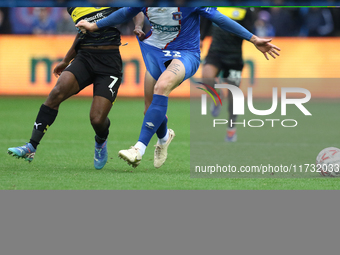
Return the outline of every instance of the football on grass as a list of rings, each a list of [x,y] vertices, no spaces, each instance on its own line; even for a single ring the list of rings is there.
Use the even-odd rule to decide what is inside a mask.
[[[322,176],[335,177],[340,177],[340,149],[335,147],[329,147],[324,149],[318,154],[318,155],[316,159],[316,167],[318,171]]]

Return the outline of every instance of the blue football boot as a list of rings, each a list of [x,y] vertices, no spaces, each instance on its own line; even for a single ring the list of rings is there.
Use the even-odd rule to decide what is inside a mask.
[[[25,143],[27,144],[19,147],[8,148],[8,154],[9,154],[19,159],[19,158],[23,158],[30,163],[33,159],[35,155],[36,150],[32,145],[31,143]]]
[[[96,142],[95,143],[95,148],[94,161],[94,165],[95,169],[99,170],[103,168],[104,167],[106,163],[108,158],[107,147],[107,139],[104,143],[100,144]]]

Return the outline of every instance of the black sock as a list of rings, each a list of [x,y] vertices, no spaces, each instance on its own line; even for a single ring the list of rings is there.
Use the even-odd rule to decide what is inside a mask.
[[[38,113],[34,126],[31,137],[30,142],[33,146],[36,149],[40,141],[47,130],[53,123],[57,116],[58,110],[55,110],[43,104],[42,105]]]
[[[106,130],[105,131],[100,133],[96,133],[95,140],[97,143],[101,144],[105,142],[109,134],[110,120],[107,118],[108,125]]]
[[[106,138],[100,138],[99,136],[95,135],[95,141],[99,144],[101,144],[105,142],[106,140]]]

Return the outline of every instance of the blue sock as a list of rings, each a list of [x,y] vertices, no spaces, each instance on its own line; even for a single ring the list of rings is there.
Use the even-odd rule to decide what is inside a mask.
[[[159,128],[163,122],[166,115],[168,103],[168,97],[160,95],[155,94],[154,93],[152,102],[147,111],[144,117],[143,124],[141,130],[140,136],[138,141],[139,141],[146,145],[147,146],[153,136]]]
[[[156,130],[157,137],[161,139],[161,138],[165,137],[165,136],[167,132],[167,125],[168,119],[166,115],[163,121],[157,131]]]

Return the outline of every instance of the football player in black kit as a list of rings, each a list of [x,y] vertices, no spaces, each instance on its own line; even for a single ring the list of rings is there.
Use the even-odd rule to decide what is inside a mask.
[[[90,84],[93,84],[93,98],[90,113],[90,121],[95,133],[95,144],[94,167],[97,169],[102,169],[106,163],[108,158],[107,147],[107,139],[109,132],[110,121],[108,115],[115,100],[116,99],[122,76],[122,62],[119,49],[121,44],[120,31],[114,27],[109,27],[90,33],[84,34],[80,32],[77,34],[73,44],[61,62],[57,65],[53,71],[54,75],[59,78],[56,84],[45,101],[40,108],[34,124],[32,135],[29,142],[22,146],[18,147],[9,148],[8,153],[18,158],[23,158],[30,162],[33,160],[37,147],[47,130],[52,124],[57,116],[59,105],[68,98],[78,93]],[[81,20],[86,20],[90,22],[96,22],[106,17],[119,8],[103,7],[99,8],[91,7],[73,7],[67,9],[75,24]],[[135,19],[139,19],[137,14]],[[144,19],[143,14],[140,18]]]
[[[201,42],[203,41],[212,27],[212,42],[210,46],[209,51],[203,63],[203,67],[202,74],[203,82],[213,87],[216,82],[215,82],[220,73],[223,78],[223,82],[240,87],[241,75],[244,64],[242,54],[242,47],[243,39],[223,30],[216,26],[212,26],[211,21],[206,19],[201,21]],[[218,9],[221,13],[238,22],[250,31],[252,31],[252,27],[254,22],[253,13],[251,9],[228,7],[218,7]],[[229,117],[227,133],[225,140],[229,142],[233,142],[237,141],[236,128],[231,124],[236,122],[237,116],[233,114],[233,99],[230,92],[228,95],[228,107]],[[212,105],[211,112],[214,117],[218,116],[220,111],[221,105]],[[220,96],[223,98],[223,92],[219,91]]]

